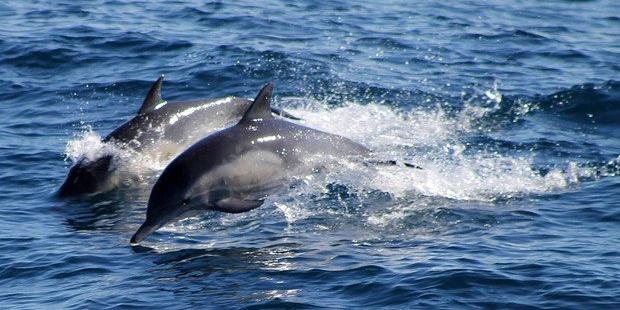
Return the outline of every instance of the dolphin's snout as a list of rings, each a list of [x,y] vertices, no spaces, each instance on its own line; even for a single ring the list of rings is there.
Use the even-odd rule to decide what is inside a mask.
[[[145,221],[136,232],[132,237],[130,241],[131,244],[137,244],[143,240],[159,227],[158,226],[147,222]]]
[[[90,160],[83,158],[76,162],[70,169],[66,179],[57,192],[60,197],[76,196],[94,194],[109,190],[115,184],[114,172],[112,168],[112,155],[107,155],[94,160]]]
[[[74,195],[75,191],[73,189],[73,183],[75,182],[75,178],[70,175],[69,175],[60,187],[57,192],[57,195],[62,198]]]

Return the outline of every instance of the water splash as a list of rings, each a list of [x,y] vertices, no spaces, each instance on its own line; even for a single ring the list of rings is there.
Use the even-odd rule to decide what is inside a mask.
[[[401,197],[413,193],[459,200],[492,201],[496,199],[563,190],[576,183],[582,178],[592,176],[592,169],[580,167],[575,163],[570,163],[565,171],[558,168],[543,173],[533,163],[534,154],[519,157],[473,148],[466,141],[468,135],[476,132],[480,129],[469,124],[498,107],[485,108],[475,113],[467,109],[454,116],[450,116],[441,110],[418,110],[406,113],[400,112],[381,105],[349,103],[337,108],[315,108],[321,103],[317,103],[309,106],[290,111],[303,118],[306,125],[326,131],[346,136],[372,148],[378,157],[385,159],[405,160],[421,166],[422,170],[399,166],[384,166],[371,169],[365,166],[348,167],[346,172],[340,171],[331,181],[342,182],[355,188],[376,189]],[[500,94],[493,98],[501,98]]]
[[[479,130],[470,124],[498,107],[462,110],[459,114],[450,116],[440,109],[405,112],[397,111],[386,106],[375,104],[363,105],[351,102],[336,108],[330,108],[320,102],[305,99],[304,106],[288,110],[301,117],[304,125],[348,137],[371,148],[379,159],[393,159],[411,162],[425,168],[421,170],[400,166],[370,167],[353,163],[339,163],[339,167],[321,177],[311,176],[304,179],[304,183],[310,187],[303,190],[318,191],[324,190],[326,182],[342,183],[353,188],[365,190],[379,190],[400,197],[413,193],[459,200],[491,201],[498,198],[507,198],[534,193],[541,193],[562,190],[579,182],[580,178],[592,175],[592,171],[572,163],[567,170],[553,169],[543,174],[533,165],[533,156],[517,157],[499,153],[473,149],[465,142],[467,135]],[[126,171],[136,175],[162,170],[170,160],[151,154],[143,154],[120,148],[112,143],[103,143],[98,135],[88,128],[82,135],[68,142],[65,151],[67,158],[73,161],[83,157],[93,160],[102,156],[112,154]],[[284,102],[299,101],[299,98],[283,98]],[[496,93],[493,98],[502,98]],[[281,204],[283,210],[289,208]]]
[[[83,158],[89,161],[93,161],[104,156],[112,155],[114,168],[128,176],[141,177],[163,169],[167,164],[169,159],[159,154],[158,152],[142,153],[136,152],[130,149],[123,148],[111,142],[103,142],[101,136],[93,131],[91,127],[86,127],[83,132],[67,142],[65,149],[65,161],[70,161],[74,163]]]

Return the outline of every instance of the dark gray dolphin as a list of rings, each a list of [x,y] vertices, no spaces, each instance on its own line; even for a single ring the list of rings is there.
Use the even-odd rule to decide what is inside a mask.
[[[163,74],[152,86],[137,114],[131,119],[114,130],[101,141],[108,143],[112,143],[124,150],[146,154],[154,153],[166,160],[176,155],[193,143],[209,134],[215,130],[220,129],[240,119],[251,104],[251,100],[235,97],[228,97],[219,99],[179,102],[173,102],[169,103],[162,99],[161,94],[163,79]],[[113,153],[98,158],[92,159],[81,157],[70,169],[67,178],[58,191],[59,196],[69,196],[100,193],[115,188],[122,179],[118,171]],[[274,109],[274,113],[295,119],[295,117],[287,113]]]
[[[148,203],[145,221],[131,239],[131,243],[138,243],[154,231],[170,222],[208,210],[235,213],[245,212],[261,206],[264,198],[286,182],[288,177],[306,174],[325,163],[330,157],[365,156],[370,152],[367,148],[344,137],[319,131],[280,119],[274,118],[270,111],[270,102],[273,90],[273,84],[269,83],[262,89],[241,120],[235,125],[212,134],[198,142],[182,153],[167,166],[152,189]]]

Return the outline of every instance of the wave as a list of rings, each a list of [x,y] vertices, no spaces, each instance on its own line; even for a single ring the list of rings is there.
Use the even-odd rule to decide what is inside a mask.
[[[16,47],[4,52],[6,55],[0,63],[22,68],[51,69],[67,64],[67,59],[72,59],[78,56],[78,51],[67,48],[63,48],[43,49],[23,51],[18,47]],[[12,54],[13,56],[8,56]]]
[[[94,48],[112,51],[116,53],[120,51],[125,51],[137,53],[152,52],[168,52],[181,50],[190,48],[194,45],[188,41],[180,40],[161,40],[149,35],[137,32],[129,32],[109,38],[106,38],[105,41],[91,44],[90,46]]]
[[[593,121],[598,123],[615,124],[620,124],[620,82],[611,80],[601,84],[588,83],[574,86],[566,90],[563,90],[550,95],[535,98],[540,108],[544,110],[550,110],[570,119],[585,121],[589,123]]]
[[[588,83],[578,85],[547,95],[503,95],[500,85],[496,84],[490,89],[474,92],[463,97],[464,105],[452,105],[448,111],[457,111],[453,114],[466,115],[471,126],[481,126],[487,129],[495,129],[517,123],[529,116],[539,113],[556,116],[566,120],[589,123],[612,124],[620,124],[620,82],[612,80],[600,84]]]

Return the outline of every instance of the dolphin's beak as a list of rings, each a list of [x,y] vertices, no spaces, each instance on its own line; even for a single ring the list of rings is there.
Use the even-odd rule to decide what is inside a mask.
[[[67,176],[65,180],[56,193],[59,197],[63,198],[71,196],[77,196],[87,194],[89,193],[84,186],[80,181],[79,177],[81,174],[83,178],[86,174],[81,171],[86,171],[87,164],[84,164],[84,160],[80,160],[70,168]]]
[[[71,188],[70,188],[73,182],[73,180],[72,180],[68,177],[63,183],[57,191],[56,193],[59,197],[63,198],[66,197],[71,196],[72,192]]]
[[[65,180],[58,190],[57,195],[61,197],[89,195],[104,192],[110,190],[116,186],[117,180],[114,176],[114,172],[110,170],[112,162],[112,155],[105,155],[105,156],[92,160],[81,158],[71,167]]]
[[[154,225],[145,221],[132,237],[130,241],[131,244],[137,244],[143,240],[148,236],[154,231],[160,227],[161,226],[155,225]]]

